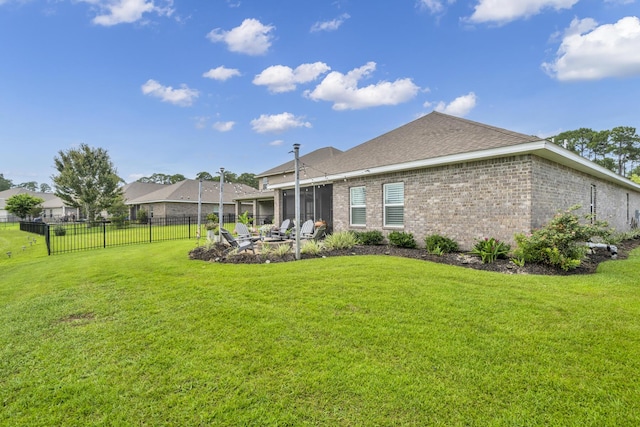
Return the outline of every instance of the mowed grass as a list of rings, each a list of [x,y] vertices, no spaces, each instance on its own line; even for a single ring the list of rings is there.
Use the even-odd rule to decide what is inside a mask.
[[[0,426],[173,425],[415,425],[640,426],[640,253],[637,249],[628,260],[604,263],[596,275],[570,277],[508,276],[394,257],[342,257],[263,265],[223,265],[189,260],[187,254],[196,242],[186,240],[104,249],[49,257],[34,250],[19,257],[0,258]],[[27,235],[17,230],[0,230],[0,249],[11,242],[27,241]]]

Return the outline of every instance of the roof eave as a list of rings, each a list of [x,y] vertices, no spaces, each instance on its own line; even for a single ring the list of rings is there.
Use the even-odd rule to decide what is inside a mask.
[[[521,144],[456,154],[439,157],[364,169],[300,180],[300,185],[307,185],[322,184],[348,179],[396,172],[417,169],[474,161],[483,160],[521,154],[535,154],[541,157],[572,168],[606,180],[615,182],[636,191],[640,191],[640,185],[616,174],[582,157],[546,140],[540,140]],[[295,181],[291,181],[267,186],[271,189],[279,189],[290,188],[295,185]]]

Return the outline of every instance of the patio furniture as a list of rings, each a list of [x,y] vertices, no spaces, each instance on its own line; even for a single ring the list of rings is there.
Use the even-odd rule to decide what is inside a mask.
[[[273,230],[271,233],[271,237],[275,239],[279,239],[282,240],[287,238],[286,233],[289,228],[290,223],[290,219],[285,219],[278,230]]]
[[[321,239],[325,236],[327,226],[324,224],[315,228],[313,233],[307,236],[303,237],[302,238],[306,240],[310,240],[317,241]]]
[[[242,223],[238,222],[235,226],[235,231],[238,236],[238,240],[250,240],[256,242],[254,241],[260,240],[260,236],[253,236],[246,225]]]
[[[300,237],[303,238],[307,238],[313,234],[314,230],[314,221],[312,220],[308,220],[303,223],[303,224],[300,230]]]
[[[220,232],[225,239],[231,245],[229,251],[236,249],[239,253],[240,252],[250,249],[255,255],[254,242],[251,240],[236,240],[227,229],[221,228]]]

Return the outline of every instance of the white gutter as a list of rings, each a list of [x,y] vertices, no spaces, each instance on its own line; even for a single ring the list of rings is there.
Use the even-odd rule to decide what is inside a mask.
[[[586,173],[597,176],[608,181],[613,181],[623,186],[640,192],[640,185],[620,176],[609,170],[592,162],[587,159],[546,140],[541,140],[533,142],[479,151],[475,151],[390,165],[381,166],[335,174],[304,179],[300,180],[300,185],[311,185],[320,184],[372,175],[385,174],[402,171],[440,166],[444,165],[475,161],[521,154],[533,154],[573,168]],[[293,181],[268,186],[269,189],[279,189],[290,188],[294,185]]]

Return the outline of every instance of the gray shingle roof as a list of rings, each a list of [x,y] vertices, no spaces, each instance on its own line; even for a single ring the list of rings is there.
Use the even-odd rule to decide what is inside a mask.
[[[123,186],[122,189],[124,196],[125,200],[133,200],[160,189],[165,187],[168,184],[149,183],[134,181]]]
[[[44,200],[42,206],[47,209],[54,208],[60,208],[66,204],[63,201],[52,193],[47,193],[28,190],[20,187],[15,187],[10,189],[6,190],[0,192],[0,208],[4,208],[6,204],[6,199],[15,195],[20,194],[28,194],[35,197],[38,197]]]
[[[304,155],[300,156],[299,160],[304,163],[315,164],[330,160],[342,154],[342,151],[333,147],[325,147],[316,150]],[[292,158],[292,160],[256,175],[259,179],[260,177],[276,175],[294,172],[295,162]]]
[[[158,202],[198,202],[198,180],[187,179],[171,185],[162,185],[162,187],[156,190],[136,198],[127,200],[125,204],[140,204]],[[253,193],[257,191],[256,189],[243,184],[229,183],[224,183],[223,194],[223,203],[231,203],[239,194]],[[219,182],[207,181],[202,181],[202,202],[207,203],[219,203]]]
[[[311,167],[306,170],[306,177],[337,174],[377,167],[399,164],[451,155],[509,146],[537,141],[541,138],[511,131],[436,112],[433,112],[409,123],[348,150],[330,160],[316,163],[307,162]]]

